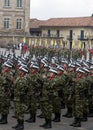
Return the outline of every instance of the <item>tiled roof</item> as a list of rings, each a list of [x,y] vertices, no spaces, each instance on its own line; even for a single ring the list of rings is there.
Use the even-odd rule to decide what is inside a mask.
[[[40,20],[33,18],[35,19],[30,19],[30,28],[40,28],[40,26],[44,24],[45,21],[44,20]]]
[[[92,16],[90,17],[80,17],[66,18],[51,18],[45,21],[36,19],[31,19],[30,22],[30,28],[34,28],[47,27],[55,27],[53,26],[58,27],[67,27],[65,26],[72,27],[90,27],[88,26],[93,27],[93,17]]]

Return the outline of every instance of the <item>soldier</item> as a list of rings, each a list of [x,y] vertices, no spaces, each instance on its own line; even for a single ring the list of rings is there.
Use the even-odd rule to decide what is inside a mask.
[[[38,92],[38,81],[37,81],[39,77],[38,73],[39,67],[39,65],[35,63],[34,63],[30,65],[30,73],[28,77],[27,78],[27,85],[28,89],[27,94],[28,105],[30,114],[30,118],[26,120],[25,121],[29,123],[33,123],[36,122],[36,118],[37,104],[37,100],[35,100],[39,98],[37,97],[38,95],[37,96]]]
[[[43,81],[44,83],[42,93],[42,100],[41,98],[42,106],[42,112],[44,116],[45,120],[45,123],[42,125],[39,126],[42,127],[46,129],[53,127],[52,126],[51,121],[52,115],[53,105],[52,107],[53,101],[54,99],[56,95],[55,96],[56,92],[54,95],[54,90],[53,86],[55,86],[52,84],[55,84],[55,81],[54,81],[57,74],[57,70],[55,68],[51,68],[49,69],[50,75],[49,73],[49,78],[45,75],[43,75]]]
[[[6,61],[3,65],[4,69],[3,69],[1,74],[1,78],[0,78],[2,82],[2,83],[1,87],[2,85],[1,89],[2,87],[1,92],[1,102],[2,100],[1,107],[0,106],[1,109],[1,117],[0,124],[7,124],[8,122],[7,123],[7,119],[9,112],[10,100],[11,92],[10,94],[11,84],[11,68],[12,68],[11,64],[10,64]]]
[[[15,128],[17,130],[23,130],[24,128],[24,112],[26,108],[25,103],[25,98],[26,94],[25,94],[27,86],[26,88],[27,79],[26,81],[26,76],[28,72],[28,68],[23,66],[22,65],[19,69],[19,74],[20,74],[17,78],[14,83],[14,106],[15,114],[17,115],[15,115],[17,119],[17,125],[16,125],[11,128]]]
[[[89,81],[88,83],[89,80],[88,79],[90,71],[89,68],[85,67],[83,69],[85,73],[84,74],[82,88],[83,88],[82,92],[83,104],[83,116],[82,121],[84,121],[82,122],[87,121],[87,117],[89,112]]]
[[[74,63],[70,63],[69,65],[68,72],[65,76],[65,79],[66,83],[65,81],[64,95],[65,102],[67,109],[67,110],[66,114],[62,115],[65,117],[70,118],[72,117],[73,110],[72,109],[73,99],[72,95],[73,97],[73,80],[72,80],[75,76],[75,64]]]
[[[61,112],[61,101],[63,101],[64,95],[63,96],[64,82],[65,82],[64,77],[64,73],[63,75],[64,71],[64,68],[62,66],[58,65],[57,67],[58,71],[55,83],[55,86],[53,87],[55,90],[55,91],[57,94],[54,99],[53,102],[53,111],[55,115],[54,119],[52,120],[55,122],[60,122]]]
[[[91,64],[90,69],[90,76],[88,76],[88,80],[87,78],[88,81],[89,87],[89,110],[88,117],[93,117],[93,66]]]
[[[83,85],[82,87],[83,81],[83,79],[82,79],[85,72],[84,72],[83,68],[77,68],[76,72],[77,70],[77,78],[75,79],[76,78],[72,79],[75,81],[74,94],[74,99],[73,110],[74,122],[71,124],[69,125],[76,127],[81,127],[81,120],[83,116],[83,101],[82,96],[83,98],[82,90],[83,92]]]

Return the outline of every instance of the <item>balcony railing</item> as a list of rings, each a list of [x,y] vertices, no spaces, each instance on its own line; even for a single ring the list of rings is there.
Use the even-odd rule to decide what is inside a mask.
[[[85,41],[87,41],[89,38],[87,36],[81,37],[81,35],[79,35],[78,38],[78,40]]]

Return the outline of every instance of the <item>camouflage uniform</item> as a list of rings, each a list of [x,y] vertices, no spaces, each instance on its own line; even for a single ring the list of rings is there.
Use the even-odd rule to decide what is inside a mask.
[[[50,85],[52,84],[50,82],[52,81],[48,81],[50,80],[46,78],[44,79],[43,80],[43,84],[44,82],[42,92],[41,105],[41,109],[45,119],[45,123],[42,125],[40,126],[43,127],[47,127],[49,125],[51,128],[51,121],[53,106],[52,108],[53,97],[54,99],[53,94],[53,93],[52,89]]]
[[[73,101],[73,80],[72,79],[75,75],[74,71],[73,73],[69,74],[66,74],[65,77],[65,81],[64,94],[64,98],[67,109],[67,113],[64,115],[62,116],[65,116],[69,118],[72,117],[72,109],[73,105],[72,107]]]
[[[55,122],[59,122],[60,121],[61,111],[61,101],[65,100],[64,99],[64,91],[63,93],[65,80],[65,75],[64,74],[60,76],[57,76],[53,81],[53,89],[54,97],[55,97],[53,101],[53,111],[55,115],[54,119],[52,120]]]
[[[27,78],[27,103],[30,113],[30,118],[25,121],[28,122],[35,122],[36,120],[36,114],[37,106],[38,98],[40,93],[39,90],[40,92],[39,88],[40,88],[38,81],[38,77],[41,77],[37,74],[34,75],[30,74],[29,75]]]
[[[89,86],[88,77],[86,77],[81,80],[83,80],[82,83],[82,91],[83,105],[83,116],[82,121],[87,121],[87,116],[89,112],[89,94],[88,89],[89,91]]]
[[[82,82],[83,84],[83,79],[79,79],[79,80],[75,82],[74,91],[74,99],[73,110],[73,114],[75,119],[73,123],[70,125],[74,125],[72,126],[76,127],[79,126],[77,127],[81,126],[81,120],[83,116],[83,97],[82,99],[83,95],[83,89]]]
[[[88,86],[88,88],[89,92],[88,90],[89,96],[89,112],[88,116],[91,117],[93,117],[93,76],[89,75],[91,76],[88,76],[87,80],[89,88]]]
[[[23,125],[24,119],[24,111],[26,110],[25,99],[26,93],[25,95],[26,87],[26,80],[27,82],[26,77],[17,77],[17,78],[14,83],[14,105],[15,115],[17,119],[18,125],[22,125],[21,124]]]
[[[10,88],[9,83],[5,75],[2,75],[0,78],[0,87],[1,85],[0,92],[0,109],[1,117],[0,124],[6,124],[7,122],[7,117],[9,113],[10,99]]]

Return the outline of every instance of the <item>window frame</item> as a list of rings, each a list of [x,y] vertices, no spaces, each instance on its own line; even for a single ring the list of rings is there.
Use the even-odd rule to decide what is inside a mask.
[[[10,7],[10,0],[4,0],[4,7]]]
[[[10,27],[10,18],[6,17],[5,19],[4,17],[4,29],[9,29]]]
[[[18,30],[22,30],[22,18],[17,18],[16,21],[16,29]]]
[[[22,8],[22,0],[17,0],[17,8]]]

